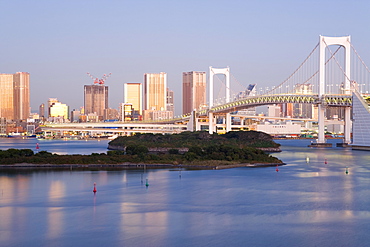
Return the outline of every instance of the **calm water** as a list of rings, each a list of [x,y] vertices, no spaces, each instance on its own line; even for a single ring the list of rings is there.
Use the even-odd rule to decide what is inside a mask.
[[[53,140],[49,139],[38,139],[34,138],[26,139],[4,138],[0,138],[0,150],[6,150],[10,148],[25,149],[32,149],[35,153],[37,143],[39,147],[39,151],[47,151],[52,153],[63,154],[81,154],[102,153],[106,153],[108,145],[109,140],[105,139],[106,140],[71,140],[57,139]]]
[[[168,170],[106,171],[59,171],[43,170],[39,171],[21,170],[0,172],[0,246],[369,246],[370,237],[370,152],[338,148],[324,149],[311,149],[306,147],[310,141],[302,140],[285,140],[279,142],[283,144],[283,151],[275,155],[288,164],[276,172],[275,167],[261,168],[244,168],[204,171]],[[74,150],[85,149],[84,144],[93,145],[88,142],[79,142]],[[96,182],[98,192],[94,195],[92,191],[94,182]],[[349,169],[349,174],[345,174],[346,165]],[[148,177],[149,187],[144,186]],[[310,163],[305,163],[308,156]]]

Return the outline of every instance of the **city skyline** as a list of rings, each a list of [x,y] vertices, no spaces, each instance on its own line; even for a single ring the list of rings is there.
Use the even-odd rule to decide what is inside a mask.
[[[250,84],[257,84],[257,87],[266,87],[280,83],[292,73],[317,43],[319,35],[336,36],[351,35],[353,44],[366,63],[370,65],[370,34],[363,29],[368,19],[367,11],[370,7],[368,1],[357,1],[349,4],[345,1],[311,1],[307,2],[275,1],[166,1],[111,1],[107,3],[81,1],[65,2],[38,1],[34,2],[14,0],[1,3],[2,14],[0,19],[4,36],[0,41],[1,52],[0,73],[13,73],[18,70],[31,73],[31,102],[32,112],[37,112],[38,106],[54,96],[69,105],[71,109],[78,109],[83,105],[82,88],[91,81],[86,72],[96,75],[113,73],[106,83],[112,93],[110,97],[109,107],[118,108],[119,103],[123,101],[122,89],[125,82],[142,82],[143,73],[157,73],[162,70],[168,74],[168,87],[174,91],[176,116],[181,113],[181,93],[182,71],[208,71],[209,66],[224,68],[229,66],[234,77],[246,87]],[[184,9],[191,8],[195,6],[192,18],[186,18],[183,14]],[[237,84],[231,81],[231,87]]]

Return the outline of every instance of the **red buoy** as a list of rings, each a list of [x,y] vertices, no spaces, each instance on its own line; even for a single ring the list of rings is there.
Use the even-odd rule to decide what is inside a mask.
[[[97,192],[96,187],[96,183],[94,181],[94,187],[93,192],[96,193]]]
[[[40,144],[36,143],[36,150],[39,150],[39,145]]]
[[[327,160],[326,158],[324,163],[327,164]]]
[[[279,172],[278,165],[276,165],[276,172]]]

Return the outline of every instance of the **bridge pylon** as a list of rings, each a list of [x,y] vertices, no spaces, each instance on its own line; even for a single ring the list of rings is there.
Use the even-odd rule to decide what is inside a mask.
[[[333,45],[337,45],[345,47],[345,65],[344,74],[345,72],[344,90],[345,94],[351,94],[350,75],[351,68],[350,53],[351,51],[350,36],[336,37],[328,37],[320,35],[319,48],[320,46],[319,65],[319,96],[321,100],[326,94],[326,85],[325,80],[326,76],[325,63],[325,55],[326,47]],[[325,136],[324,122],[325,120],[325,108],[321,102],[318,107],[318,138],[317,143],[318,145],[326,143]],[[350,135],[351,131],[351,121],[350,116],[351,108],[346,106],[345,111],[345,133],[344,143],[351,144],[351,139]]]
[[[226,102],[224,103],[229,103],[230,101],[230,71],[229,67],[223,68],[213,68],[211,65],[209,68],[209,108],[210,110],[213,106],[213,81],[214,75],[218,74],[222,74],[225,75],[226,79],[226,85],[225,96]],[[213,113],[209,112],[208,116],[209,118],[209,132],[211,135],[214,131],[215,126],[214,122]],[[226,114],[225,118],[227,125],[227,126],[231,126],[231,121],[230,114]],[[231,127],[228,128],[231,130]]]

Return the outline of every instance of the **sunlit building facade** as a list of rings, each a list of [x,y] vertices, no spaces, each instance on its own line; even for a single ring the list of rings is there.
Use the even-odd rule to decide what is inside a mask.
[[[206,104],[206,72],[190,71],[192,72],[183,72],[183,81],[182,94],[183,92],[182,99],[182,113],[185,114],[192,112],[195,109],[199,109]]]
[[[148,73],[144,74],[144,106],[145,110],[150,110],[165,111],[166,109],[167,99],[166,95],[167,83],[167,74],[163,72],[155,74],[150,74]]]
[[[13,98],[14,100],[13,83],[13,74],[0,74],[0,117],[5,118],[8,120],[13,120],[14,118],[14,105]]]
[[[131,104],[132,108],[132,111],[136,111],[138,113],[136,114],[142,115],[143,106],[142,99],[143,92],[142,87],[142,83],[127,82],[129,83],[124,83],[124,103],[127,104]]]
[[[61,117],[65,119],[68,119],[68,114],[69,112],[68,107],[67,105],[60,102],[54,102],[50,107],[50,117]]]
[[[14,119],[17,120],[25,120],[29,117],[30,113],[30,97],[29,82],[30,74],[26,72],[18,72],[13,75],[14,86]]]
[[[166,107],[167,111],[173,112],[172,113],[173,116],[174,112],[174,91],[169,89],[168,87],[167,90],[167,100],[166,104],[167,103]]]
[[[26,72],[18,72],[14,74],[0,74],[0,117],[4,117],[8,120],[25,120],[29,117],[30,111],[30,100],[29,81],[30,75]]]

